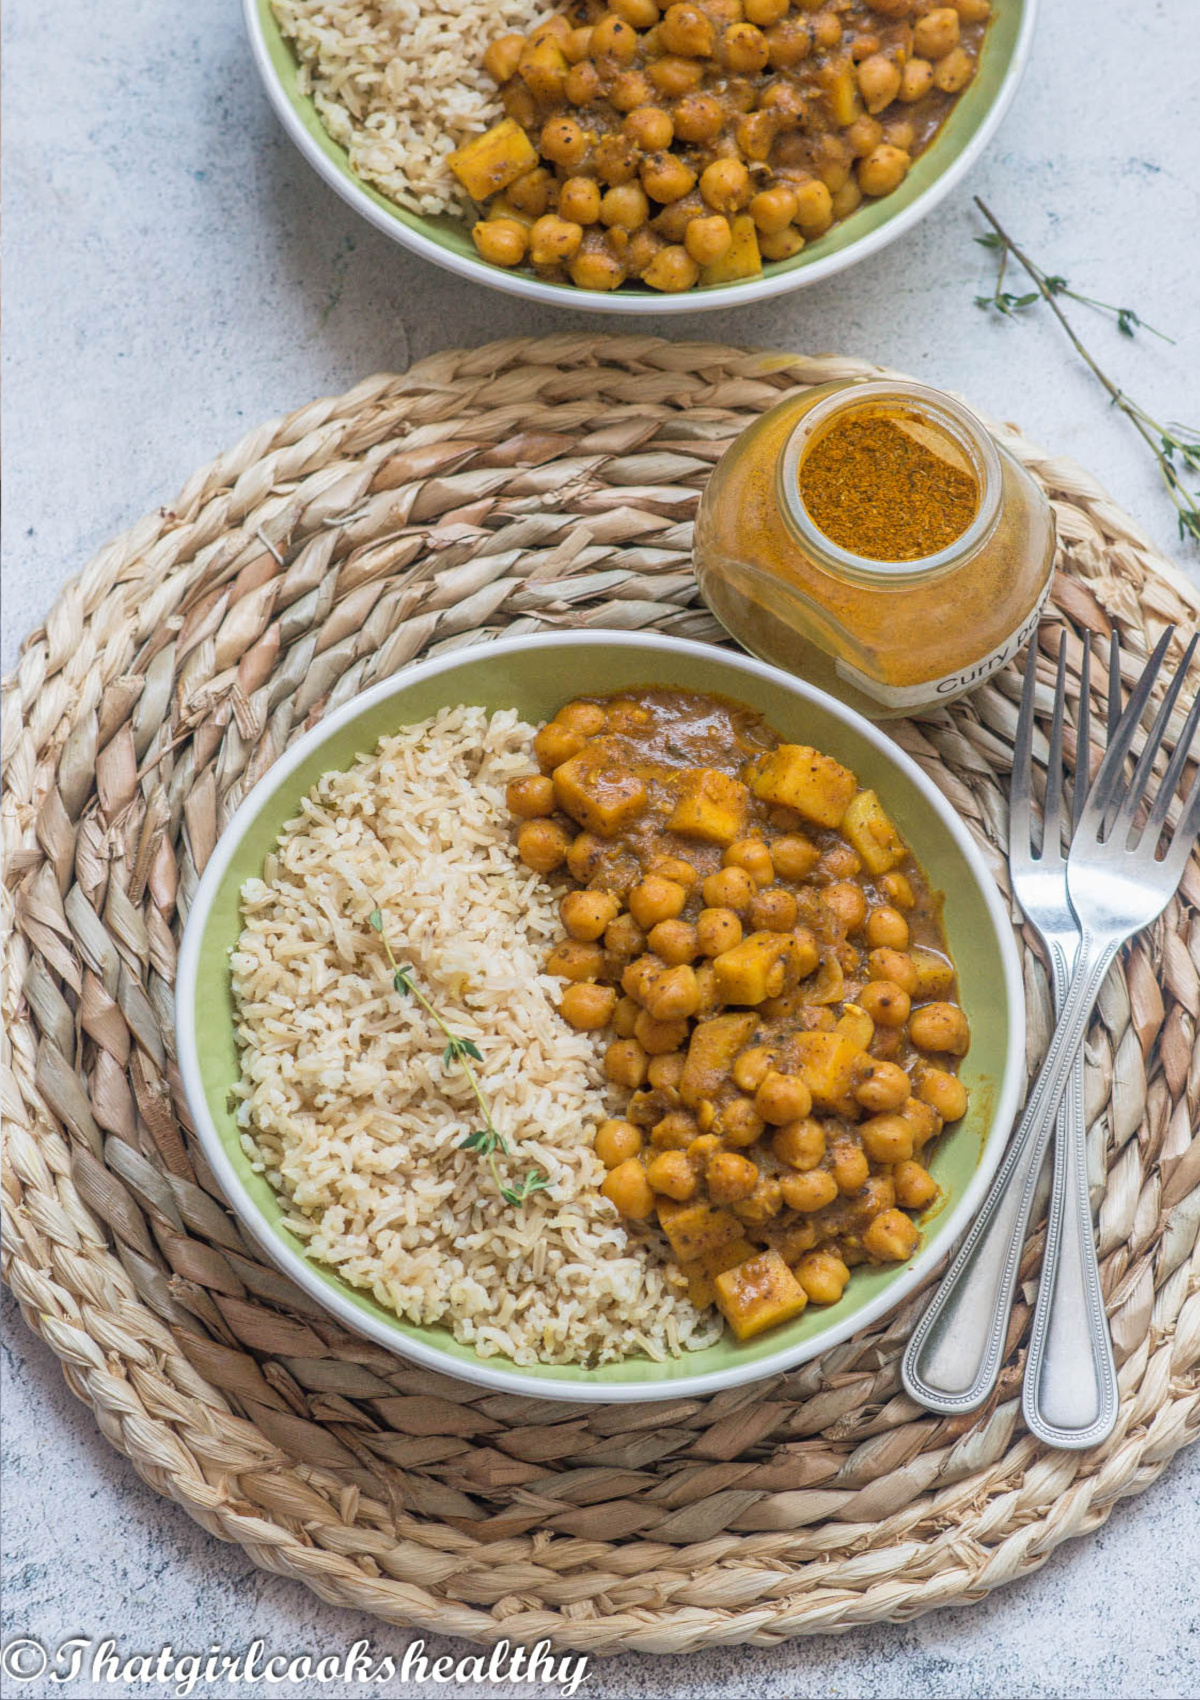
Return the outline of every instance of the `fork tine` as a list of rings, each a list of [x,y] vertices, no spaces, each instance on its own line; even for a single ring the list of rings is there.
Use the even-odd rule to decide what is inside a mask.
[[[1014,739],[1010,807],[1009,841],[1011,854],[1015,847],[1028,854],[1032,847],[1032,752],[1036,682],[1036,632],[1026,651],[1026,663],[1018,721]]]
[[[1160,866],[1164,874],[1177,887],[1183,876],[1185,864],[1200,840],[1200,771],[1197,771],[1185,802],[1183,810],[1167,852]]]
[[[1136,813],[1151,777],[1153,766],[1200,637],[1193,637],[1179,667],[1166,690],[1137,764],[1127,793],[1110,826],[1110,836],[1115,836],[1119,826],[1123,825],[1131,840]]]
[[[1090,787],[1090,745],[1091,739],[1090,676],[1092,633],[1086,632],[1082,647],[1079,706],[1077,715],[1075,767],[1072,794],[1072,831],[1077,829]]]
[[[1122,710],[1122,693],[1120,663],[1120,645],[1118,632],[1114,628],[1110,639],[1107,715],[1107,738],[1112,741]]]
[[[1101,823],[1106,819],[1111,805],[1120,801],[1124,762],[1141,719],[1167,648],[1174,633],[1174,626],[1165,629],[1143,669],[1109,741],[1109,745],[1089,794],[1080,828],[1083,833],[1099,838]]]
[[[1046,789],[1043,815],[1042,858],[1057,858],[1061,853],[1063,762],[1063,742],[1065,703],[1066,662],[1067,654],[1065,636],[1061,636],[1059,644],[1054,705],[1046,773]]]
[[[1200,693],[1198,693],[1192,705],[1166,769],[1142,836],[1141,844],[1152,856],[1167,819],[1168,812],[1200,720]],[[1176,830],[1176,838],[1181,837],[1182,820]]]

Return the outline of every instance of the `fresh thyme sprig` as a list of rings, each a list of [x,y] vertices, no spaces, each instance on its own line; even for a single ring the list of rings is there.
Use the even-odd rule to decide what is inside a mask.
[[[1119,332],[1131,338],[1140,328],[1170,343],[1172,339],[1143,321],[1132,308],[1115,306],[1072,290],[1064,277],[1044,272],[1008,235],[988,206],[976,196],[976,204],[993,229],[975,240],[982,246],[1000,253],[999,265],[992,295],[976,295],[976,305],[1008,317],[1045,300],[1077,352],[1108,394],[1112,403],[1125,415],[1151,451],[1175,509],[1181,538],[1200,544],[1200,495],[1188,489],[1183,480],[1200,478],[1200,430],[1178,424],[1163,425],[1135,402],[1104,372],[1079,337],[1059,303],[1062,296],[1115,316]],[[1018,262],[1035,286],[1033,290],[1018,294],[1004,289],[1009,258]]]
[[[505,1187],[496,1163],[496,1152],[509,1155],[509,1148],[493,1121],[490,1109],[483,1095],[470,1061],[483,1062],[482,1054],[474,1042],[453,1033],[441,1015],[416,984],[412,968],[398,963],[385,932],[382,911],[377,907],[368,915],[368,923],[379,936],[392,972],[393,984],[398,993],[413,995],[447,1039],[442,1058],[444,1067],[448,1068],[457,1062],[461,1065],[484,1120],[484,1127],[469,1134],[460,1144],[460,1148],[474,1151],[487,1158],[498,1193],[509,1205],[518,1206],[535,1192],[549,1186],[548,1177],[536,1170],[530,1170],[516,1186]]]

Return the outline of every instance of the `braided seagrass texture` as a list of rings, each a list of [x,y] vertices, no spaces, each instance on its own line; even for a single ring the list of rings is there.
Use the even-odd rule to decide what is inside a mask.
[[[1200,1426],[1200,860],[1163,917],[1114,967],[1088,1040],[1088,1117],[1103,1278],[1120,1368],[1120,1423],[1109,1442],[1084,1455],[1048,1452],[1022,1429],[1018,1392],[1043,1234],[1030,1240],[999,1392],[981,1413],[945,1421],[919,1410],[899,1388],[898,1357],[922,1300],[793,1374],[697,1401],[605,1408],[478,1392],[346,1335],[257,1255],[223,1205],[190,1130],[173,1057],[172,988],[178,932],[199,874],[232,810],[291,740],[335,705],[417,657],[506,633],[583,625],[721,637],[695,594],[689,532],[699,490],[725,444],[757,414],[800,385],[881,374],[858,360],[766,355],[713,345],[563,336],[447,353],[261,426],[93,559],[28,642],[4,700],[5,1279],[104,1433],[152,1486],[267,1569],[302,1580],[329,1602],[481,1642],[552,1636],[562,1648],[681,1652],[906,1618],[1021,1577],[1151,1481]],[[1198,595],[1081,469],[996,429],[1051,494],[1059,520],[1060,573],[1040,638],[1046,683],[1061,638],[1077,668],[1081,633],[1121,630],[1129,676],[1167,621],[1197,625]],[[959,809],[1006,885],[1001,845],[1020,675],[1011,668],[960,704],[889,728]],[[1049,1005],[1043,967],[1027,949],[1031,1068],[1047,1043]]]

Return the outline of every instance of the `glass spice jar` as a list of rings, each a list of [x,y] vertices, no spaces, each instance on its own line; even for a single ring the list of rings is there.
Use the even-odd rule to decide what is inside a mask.
[[[822,687],[873,719],[889,719],[955,700],[1011,660],[1033,632],[1050,587],[1055,541],[1054,519],[1044,492],[966,407],[938,391],[907,382],[824,384],[784,401],[753,424],[726,450],[705,489],[695,527],[695,567],[704,600],[733,637],[751,652]]]

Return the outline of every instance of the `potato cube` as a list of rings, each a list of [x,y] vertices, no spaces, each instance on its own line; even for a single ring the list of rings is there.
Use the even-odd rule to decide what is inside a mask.
[[[831,68],[828,78],[827,98],[833,122],[838,129],[846,129],[863,111],[852,66],[849,60],[844,60]]]
[[[448,165],[472,199],[483,202],[537,165],[539,156],[522,128],[514,119],[506,118],[483,134],[474,138],[448,156]]]
[[[715,1277],[717,1303],[739,1340],[747,1340],[800,1314],[808,1303],[806,1294],[779,1253],[772,1248]]]
[[[739,836],[749,798],[748,789],[741,781],[714,769],[703,768],[694,770],[685,776],[680,797],[668,822],[669,829],[725,848]]]
[[[606,740],[594,740],[577,754],[555,768],[553,779],[557,805],[586,829],[603,837],[610,837],[642,813],[647,806],[648,796],[644,782],[624,765]]]
[[[791,1044],[799,1063],[801,1077],[809,1088],[815,1107],[848,1115],[858,1113],[854,1093],[861,1065],[868,1060],[865,1053],[845,1036],[836,1032],[815,1031],[796,1034]]]
[[[879,803],[876,793],[872,790],[863,790],[855,796],[846,809],[841,825],[842,833],[860,857],[867,871],[874,876],[891,870],[905,856],[905,847],[895,827]]]
[[[753,1257],[757,1249],[743,1237],[722,1245],[705,1254],[695,1261],[682,1266],[688,1282],[690,1300],[699,1310],[715,1303],[715,1277]]]
[[[945,957],[933,951],[921,948],[911,948],[909,954],[916,972],[916,990],[913,1001],[943,998],[952,989],[955,979],[955,966]]]
[[[759,765],[752,781],[752,789],[757,797],[774,805],[791,808],[820,826],[838,828],[858,786],[854,775],[839,763],[809,746],[782,744]]]
[[[702,1201],[677,1202],[660,1198],[657,1208],[658,1220],[680,1264],[699,1260],[744,1237],[741,1223],[728,1209],[714,1208]]]
[[[747,214],[741,214],[730,220],[732,239],[729,246],[718,259],[701,268],[700,283],[705,286],[726,283],[760,275],[763,268],[754,219]]]
[[[787,971],[787,960],[791,951],[791,940],[789,935],[760,930],[712,960],[719,995],[727,1004],[756,1005],[783,992]]]
[[[730,1073],[734,1059],[747,1043],[757,1024],[757,1017],[752,1014],[726,1014],[699,1022],[692,1032],[685,1067],[678,1086],[681,1102],[692,1108],[702,1099],[713,1096]]]

